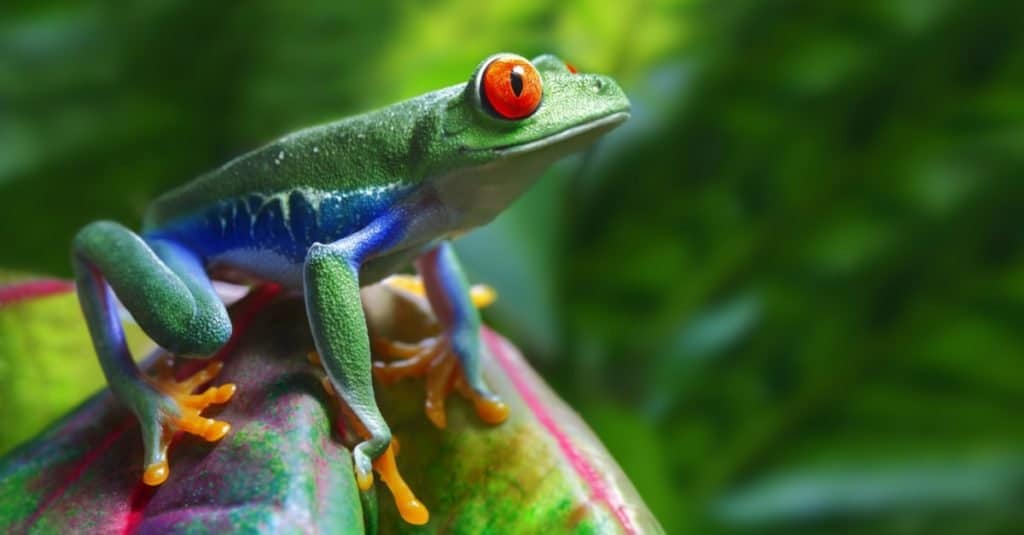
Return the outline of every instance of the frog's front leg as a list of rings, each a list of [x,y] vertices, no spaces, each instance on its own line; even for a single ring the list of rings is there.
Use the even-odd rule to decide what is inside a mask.
[[[391,433],[377,406],[372,381],[370,345],[360,294],[359,271],[364,262],[375,254],[388,249],[420,232],[429,231],[436,222],[439,207],[429,201],[408,206],[396,207],[355,234],[330,244],[314,244],[308,252],[304,268],[304,289],[307,312],[316,348],[332,388],[355,419],[354,426],[364,439],[352,450],[358,486],[364,491],[370,490],[374,480],[372,470],[377,469],[386,483],[399,480],[393,458],[386,454],[391,442]],[[398,491],[395,495],[397,507],[405,520],[415,524],[425,523],[429,517],[426,508],[410,493]]]
[[[442,243],[420,256],[416,262],[429,302],[444,330],[441,334],[413,346],[381,340],[375,341],[378,348],[384,353],[401,359],[390,363],[375,363],[375,371],[382,380],[391,381],[407,376],[425,375],[427,386],[425,411],[429,419],[439,428],[446,427],[445,398],[454,387],[473,403],[480,418],[488,423],[497,424],[507,419],[508,408],[487,386],[483,379],[480,364],[481,353],[484,349],[480,336],[481,321],[479,313],[471,297],[469,284],[449,242]]]
[[[201,417],[199,413],[209,404],[226,402],[234,392],[234,385],[214,387],[199,395],[192,395],[192,390],[211,379],[219,369],[218,363],[179,383],[167,373],[153,379],[144,377],[129,354],[114,297],[115,293],[145,332],[162,347],[173,353],[189,356],[206,357],[215,353],[230,337],[231,325],[226,309],[214,291],[199,259],[180,245],[164,240],[145,240],[119,224],[111,222],[97,222],[84,227],[73,241],[73,261],[79,298],[102,368],[113,394],[136,414],[140,422],[144,445],[144,482],[151,485],[161,484],[169,474],[166,452],[170,437],[179,429],[215,441],[229,430],[228,424]]]
[[[307,255],[304,273],[304,289],[307,311],[315,344],[326,372],[337,393],[364,427],[368,436],[353,451],[359,487],[366,491],[372,483],[372,460],[380,456],[390,444],[391,433],[376,404],[371,377],[369,343],[359,290],[359,254],[344,242],[326,245],[314,244]]]

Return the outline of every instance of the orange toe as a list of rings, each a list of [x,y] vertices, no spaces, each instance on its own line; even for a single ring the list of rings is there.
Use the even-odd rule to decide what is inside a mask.
[[[391,492],[397,509],[404,520],[412,525],[423,525],[429,521],[429,512],[422,502],[417,499],[400,474],[395,459],[394,448],[392,444],[373,464],[375,469],[380,475],[382,480],[387,486]]]
[[[509,414],[509,408],[505,403],[498,401],[482,399],[474,402],[477,415],[486,423],[494,425],[504,422],[507,418]]]
[[[443,402],[437,403],[433,403],[429,401],[425,404],[425,413],[428,419],[439,429],[445,429],[447,422],[446,414]]]
[[[357,474],[356,478],[358,487],[362,491],[367,491],[373,486],[374,478],[371,472],[366,474]]]
[[[148,466],[145,471],[143,477],[143,481],[146,485],[153,486],[157,486],[165,482],[169,475],[169,467],[167,461],[162,461]]]
[[[229,432],[231,427],[229,423],[221,421],[213,421],[205,430],[202,436],[205,440],[212,442],[218,441],[222,438]]]
[[[230,400],[237,391],[237,386],[233,383],[227,383],[217,387],[216,387],[213,399],[213,403],[220,404],[224,403]]]
[[[172,435],[177,429],[199,436],[210,442],[220,440],[230,431],[230,425],[226,422],[202,417],[201,413],[211,405],[224,403],[230,400],[237,391],[236,385],[232,383],[209,387],[200,394],[192,394],[193,390],[214,378],[223,369],[223,362],[215,361],[186,379],[176,381],[169,369],[162,370],[162,374],[151,380],[159,390],[176,401],[181,414],[165,423]]]

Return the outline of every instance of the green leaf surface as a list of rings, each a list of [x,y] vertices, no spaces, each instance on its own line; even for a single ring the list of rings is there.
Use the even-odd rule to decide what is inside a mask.
[[[305,358],[312,347],[301,300],[286,297],[261,305],[259,291],[232,307],[237,336],[222,355],[226,366],[213,383],[235,382],[240,391],[216,416],[233,424],[230,434],[213,446],[193,437],[177,438],[170,453],[171,476],[163,486],[152,488],[141,485],[141,441],[135,419],[104,390],[36,438],[0,460],[0,530],[43,532],[58,530],[91,531],[217,533],[242,530],[355,533],[363,531],[364,512],[354,481],[349,450],[331,429],[339,416],[334,401],[320,386],[321,371]],[[417,528],[401,522],[387,489],[377,485],[382,533],[468,533],[497,532],[598,533],[658,533],[661,529],[614,461],[578,417],[552,393],[507,341],[485,330],[487,380],[511,407],[509,421],[494,427],[481,424],[469,404],[453,398],[448,407],[448,429],[436,430],[422,413],[423,387],[417,380],[377,389],[381,407],[402,447],[398,462],[408,483],[432,512],[429,524]],[[413,299],[385,289],[366,292],[370,324],[376,333],[403,337],[437,328]],[[178,366],[194,366],[195,361],[181,361]]]
[[[8,414],[15,415],[9,425],[0,426],[0,454],[38,433],[49,423],[81,402],[86,397],[104,386],[103,375],[95,359],[87,328],[82,318],[77,298],[65,281],[59,281],[63,288],[47,288],[38,296],[7,302],[0,295],[0,405]],[[134,355],[145,354],[153,345],[134,323],[126,322],[126,337]],[[29,280],[25,275],[0,274],[0,292],[12,293]]]

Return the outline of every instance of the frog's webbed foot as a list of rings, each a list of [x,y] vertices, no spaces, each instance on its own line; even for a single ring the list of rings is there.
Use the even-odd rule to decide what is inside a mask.
[[[373,467],[392,494],[397,509],[404,520],[412,525],[422,525],[427,523],[429,519],[429,511],[425,506],[414,494],[402,477],[400,473],[396,462],[399,446],[396,438],[392,438],[386,450],[371,463]],[[336,393],[328,377],[324,376],[321,380],[323,387],[338,403],[349,422],[360,437],[364,440],[370,436],[366,429]],[[372,473],[369,477],[357,477],[357,483],[361,491],[369,490],[373,483]],[[309,359],[315,364],[319,364],[319,356],[312,352]]]
[[[174,435],[179,431],[195,435],[211,442],[221,439],[230,429],[228,422],[202,417],[201,412],[211,405],[225,403],[235,394],[236,386],[231,383],[209,387],[197,395],[192,392],[218,375],[224,364],[219,361],[213,362],[194,374],[180,381],[175,380],[169,359],[158,362],[156,376],[147,378],[148,385],[153,390],[146,390],[136,397],[140,401],[134,405],[143,429],[146,468],[143,477],[143,482],[152,486],[160,485],[168,478],[167,449]]]
[[[473,388],[466,381],[449,335],[441,334],[411,344],[379,338],[373,340],[374,353],[392,359],[392,362],[374,361],[374,374],[380,380],[388,384],[407,377],[425,377],[426,392],[425,409],[426,415],[435,426],[444,429],[447,423],[444,400],[454,390],[473,403],[478,416],[486,423],[495,424],[503,422],[508,417],[508,407],[492,393]]]
[[[375,337],[371,340],[374,354],[393,362],[374,361],[374,374],[380,380],[388,384],[406,377],[425,377],[426,388],[425,413],[438,429],[446,427],[445,399],[454,390],[473,403],[478,416],[488,424],[502,423],[508,417],[508,407],[495,395],[488,390],[477,374],[468,381],[452,343],[451,334],[444,332],[433,337],[428,337],[414,344],[393,341],[382,337]],[[418,276],[402,275],[393,275],[382,282],[394,289],[425,299],[426,291],[422,278]],[[487,285],[475,285],[469,288],[469,295],[472,305],[478,309],[490,306],[497,298],[496,292]],[[475,355],[470,357],[470,362],[475,362]]]

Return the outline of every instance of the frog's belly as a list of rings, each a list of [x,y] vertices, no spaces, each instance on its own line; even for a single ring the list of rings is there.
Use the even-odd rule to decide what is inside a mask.
[[[207,268],[213,278],[223,280],[246,283],[258,280],[275,282],[292,289],[298,289],[302,288],[303,264],[272,250],[246,249],[229,250],[208,259]]]
[[[413,187],[392,186],[360,189],[343,192],[325,192],[303,189],[273,194],[254,194],[222,201],[195,213],[166,223],[145,233],[148,238],[165,239],[181,244],[201,257],[215,277],[229,280],[260,279],[274,281],[293,288],[301,288],[306,254],[313,243],[332,243],[357,231],[395,205]],[[424,248],[414,244],[402,243],[370,260],[360,273],[360,279],[366,283],[374,282],[400,268]]]
[[[223,253],[210,259],[208,265],[215,278],[244,282],[254,279],[276,282],[288,288],[297,290],[302,289],[304,262],[296,262],[290,258],[271,250],[235,249]],[[418,256],[436,244],[432,241],[424,244],[404,246],[370,258],[360,269],[360,285],[365,286],[376,282],[405,268]]]

